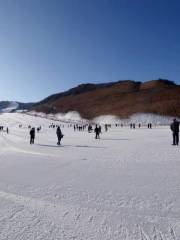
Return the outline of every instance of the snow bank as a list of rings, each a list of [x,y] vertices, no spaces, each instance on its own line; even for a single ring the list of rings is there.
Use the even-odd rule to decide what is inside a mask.
[[[169,125],[172,121],[173,117],[163,116],[155,114],[143,113],[137,113],[139,114],[134,114],[128,118],[126,119],[122,119],[117,116],[113,115],[103,115],[95,118],[91,120],[93,123],[102,124],[119,124],[128,125],[131,123],[139,124],[140,123],[143,125],[148,125],[146,124],[151,123],[154,125]],[[27,113],[32,116],[36,116],[53,120],[58,121],[73,123],[88,123],[89,121],[90,120],[84,119],[83,119],[79,113],[75,111],[73,111],[66,113],[51,114],[47,114],[40,112],[39,112],[32,111]]]
[[[55,115],[56,118],[61,121],[70,121],[79,122],[83,122],[87,120],[81,118],[81,116],[78,112],[74,111],[70,111],[72,112],[64,113],[66,114],[60,113]]]
[[[124,121],[122,120],[116,116],[112,115],[103,115],[98,117],[97,117],[93,119],[93,123],[94,122],[98,124],[114,124],[119,123]]]
[[[83,119],[78,112],[74,111],[73,111],[66,113],[51,114],[47,114],[40,112],[31,111],[27,113],[32,116],[36,116],[40,117],[45,118],[56,121],[77,123],[87,123],[88,121],[87,119]]]
[[[112,115],[108,115],[100,116],[96,118],[93,119],[93,122],[100,124],[121,124],[127,125],[131,123],[139,124],[140,123],[143,125],[148,125],[146,124],[151,123],[154,125],[169,125],[173,118],[174,117],[163,116],[155,114],[137,113],[139,114],[134,114],[127,119],[122,119],[116,116]]]
[[[148,123],[152,123],[154,125],[170,125],[168,124],[172,121],[173,117],[163,116],[162,116],[155,114],[147,114],[143,113],[145,114],[135,114],[130,117],[128,122],[130,123],[130,122],[138,124],[139,123],[144,124],[142,125],[147,125]]]

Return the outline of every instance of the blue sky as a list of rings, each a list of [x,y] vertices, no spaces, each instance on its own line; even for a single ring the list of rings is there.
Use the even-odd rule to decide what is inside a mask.
[[[145,0],[0,0],[0,100],[15,100],[27,102],[32,101],[38,101],[51,94],[69,89],[81,83],[94,82],[96,83],[129,79],[140,81],[144,81],[152,79],[165,78],[180,83],[180,0]]]

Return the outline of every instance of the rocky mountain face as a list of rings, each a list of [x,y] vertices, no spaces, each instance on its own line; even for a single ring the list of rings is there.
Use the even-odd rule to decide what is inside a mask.
[[[142,83],[129,80],[114,82],[115,83],[99,84],[82,84],[65,92],[49,96],[49,97],[38,103],[33,106],[33,110],[48,113],[59,113],[57,112],[65,113],[71,111],[76,111],[80,113],[82,117],[90,119],[102,115],[108,115],[110,114],[125,118],[135,113],[154,113],[164,115],[180,117],[180,86],[175,84],[171,81],[159,79],[160,80],[154,80]]]
[[[102,84],[82,84],[65,92],[52,95],[38,103],[35,104],[32,109],[40,112],[51,113],[66,113],[70,111],[76,111],[80,113],[83,118],[91,119],[98,116],[112,114],[124,118],[136,113],[153,113],[163,115],[180,117],[180,86],[168,80],[159,79],[145,82],[137,82],[129,80],[115,82]]]

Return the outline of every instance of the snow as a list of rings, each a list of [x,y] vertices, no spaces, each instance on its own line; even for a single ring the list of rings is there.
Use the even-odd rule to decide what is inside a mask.
[[[112,115],[103,115],[98,117],[97,117],[93,119],[93,123],[94,122],[98,124],[106,124],[119,123],[123,123],[127,122],[127,119],[123,120],[122,120],[116,116]]]
[[[143,125],[148,125],[146,124],[151,123],[154,125],[168,125],[172,121],[174,117],[166,116],[162,116],[157,114],[149,113],[138,113],[131,115],[129,118],[123,119],[117,116],[113,115],[105,115],[99,116],[91,120],[91,122],[99,124],[119,124],[128,125],[131,123],[139,124],[140,123]],[[83,119],[79,113],[75,111],[71,111],[66,113],[50,114],[46,114],[41,112],[31,111],[27,113],[32,116],[37,116],[50,119],[52,120],[56,120],[64,122],[79,123],[89,123],[89,120],[85,119]]]
[[[121,123],[125,125],[129,125],[131,123],[139,124],[140,123],[143,125],[148,125],[146,124],[151,123],[154,125],[169,125],[169,124],[172,120],[175,117],[163,116],[157,114],[147,113],[138,113],[130,116],[129,118],[125,119],[118,118],[117,116],[111,115],[106,115],[97,117],[93,119],[93,122],[95,122],[99,124],[104,124]]]
[[[17,109],[19,106],[20,105],[16,102],[14,101],[10,101],[12,102],[9,102],[8,106],[4,108],[2,108],[1,107],[0,112],[4,113],[8,113],[12,112],[12,111]]]
[[[151,129],[144,128],[132,130],[128,127],[118,128],[113,126],[107,133],[103,132],[100,140],[94,140],[94,133],[80,132],[75,132],[66,123],[62,123],[62,131],[65,135],[62,141],[62,146],[57,146],[55,130],[48,127],[53,121],[45,118],[16,113],[6,113],[0,115],[0,125],[8,126],[10,133],[0,132],[0,240],[19,240],[64,240],[68,239],[77,240],[180,240],[180,148],[172,145],[172,137],[169,127],[155,127]],[[29,135],[28,124],[35,127],[42,126],[42,131],[36,134],[35,145],[29,145]],[[19,124],[24,125],[19,128]],[[53,122],[57,124],[61,122]]]
[[[60,121],[68,123],[70,122],[73,123],[87,123],[90,122],[86,119],[83,119],[79,113],[75,111],[71,111],[67,113],[48,114],[47,114],[40,112],[33,111],[29,111],[27,114],[31,116],[36,116],[49,119],[52,120]]]
[[[78,121],[76,122],[80,121],[84,121],[83,120],[78,112],[74,111],[70,111],[72,112],[69,112],[65,114],[60,114],[60,113],[55,115],[55,116],[58,120],[65,121]]]

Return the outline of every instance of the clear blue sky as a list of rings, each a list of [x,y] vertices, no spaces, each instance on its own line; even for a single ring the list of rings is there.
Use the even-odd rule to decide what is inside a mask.
[[[0,100],[36,101],[54,93],[66,90],[81,83],[93,82],[97,83],[127,79],[131,79],[141,81],[160,78],[165,78],[180,83],[180,0],[0,0]]]

